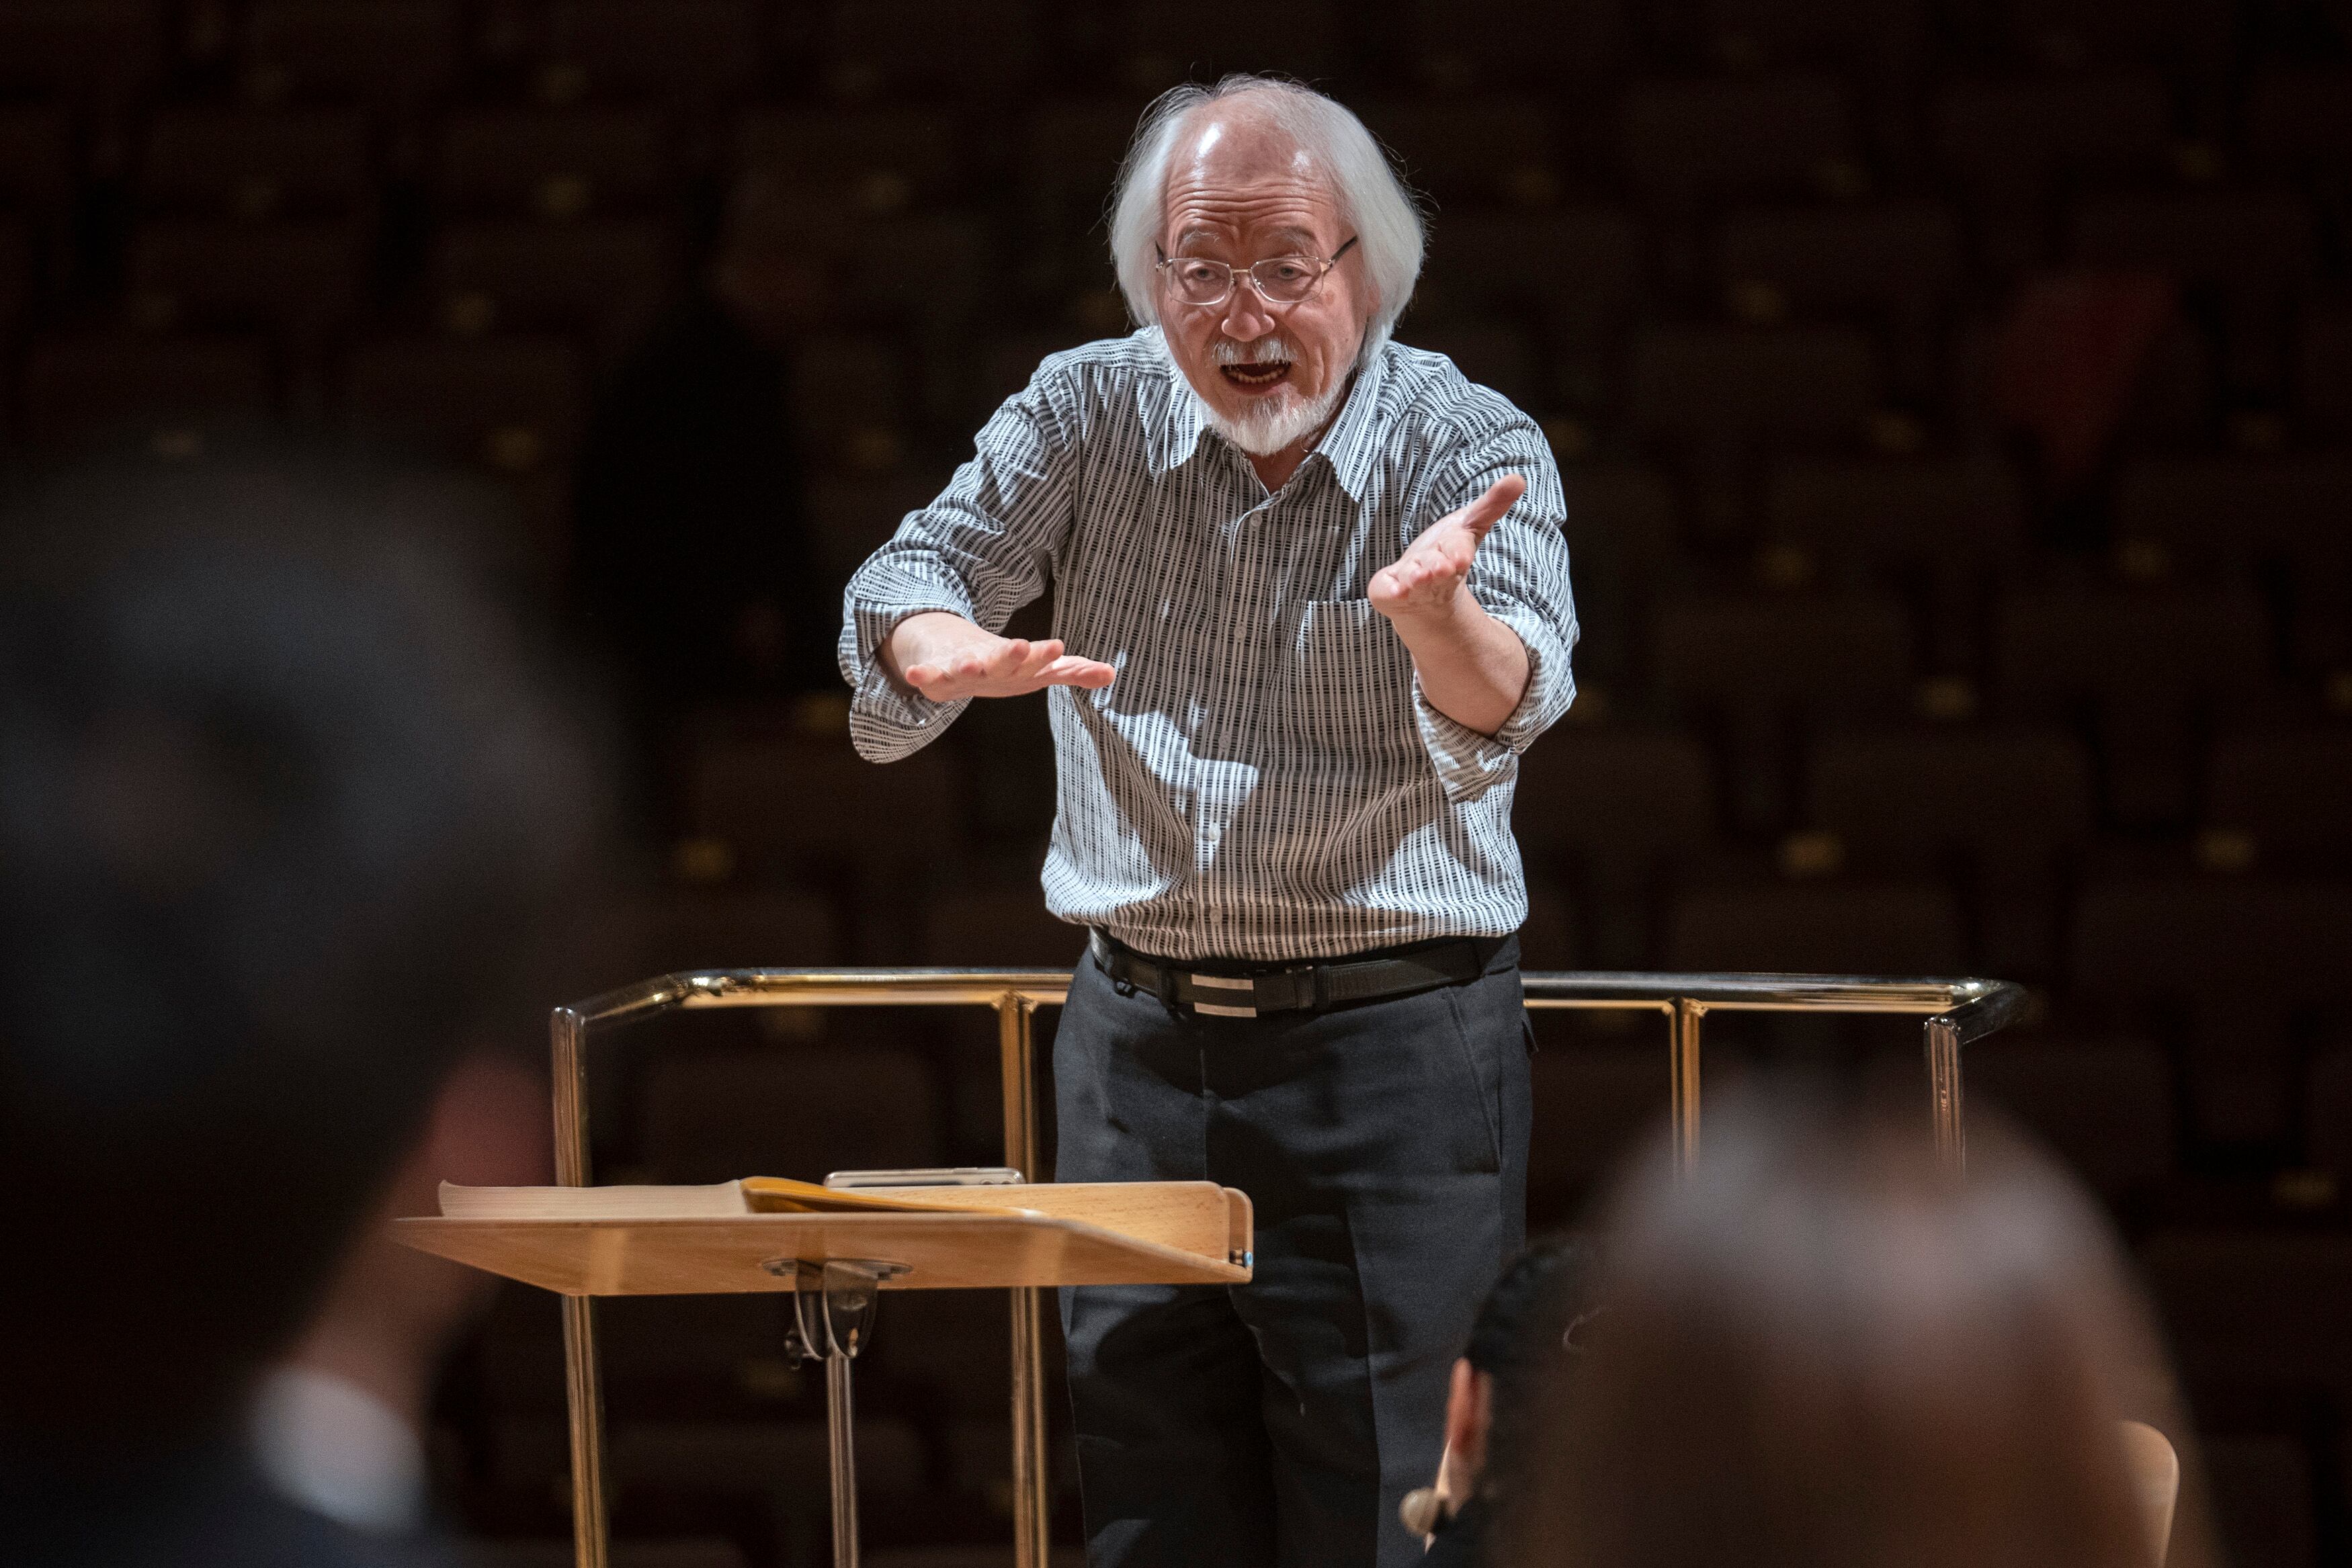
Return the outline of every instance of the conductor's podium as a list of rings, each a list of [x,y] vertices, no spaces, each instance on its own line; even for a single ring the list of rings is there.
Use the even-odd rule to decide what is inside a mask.
[[[858,1559],[850,1364],[870,1335],[881,1291],[907,1289],[1033,1289],[1080,1284],[1234,1284],[1251,1279],[1253,1225],[1249,1198],[1212,1183],[1133,1183],[860,1189],[869,1198],[902,1198],[933,1207],[925,1212],[828,1212],[596,1218],[416,1218],[394,1221],[395,1235],[407,1245],[568,1297],[789,1291],[794,1293],[793,1351],[826,1365],[835,1568],[854,1568]],[[597,1413],[574,1397],[575,1472],[583,1442],[595,1442]],[[603,1554],[601,1539],[583,1553]]]

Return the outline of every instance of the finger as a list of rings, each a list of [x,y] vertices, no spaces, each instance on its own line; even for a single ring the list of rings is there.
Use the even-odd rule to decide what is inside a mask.
[[[1104,663],[1075,656],[1055,659],[1041,674],[1045,684],[1069,685],[1095,689],[1111,685],[1117,674],[1112,666]]]
[[[1528,489],[1523,476],[1507,475],[1493,485],[1477,499],[1457,515],[1457,519],[1471,531],[1474,538],[1483,538]]]
[[[1024,639],[1008,639],[1001,642],[989,650],[985,657],[985,672],[992,678],[1006,678],[1016,674],[1029,657],[1032,645]]]
[[[1062,644],[1057,641],[1042,641],[1027,645],[1027,653],[1011,674],[1011,678],[1022,682],[1033,681],[1062,656]]]

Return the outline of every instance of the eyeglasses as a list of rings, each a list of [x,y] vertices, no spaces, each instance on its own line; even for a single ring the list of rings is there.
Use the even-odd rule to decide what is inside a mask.
[[[1358,243],[1359,236],[1350,238],[1327,259],[1297,255],[1268,258],[1244,269],[1207,258],[1189,257],[1168,258],[1162,251],[1156,267],[1180,299],[1187,305],[1208,308],[1223,304],[1231,295],[1238,277],[1246,277],[1264,300],[1272,305],[1291,306],[1309,298],[1325,275]]]

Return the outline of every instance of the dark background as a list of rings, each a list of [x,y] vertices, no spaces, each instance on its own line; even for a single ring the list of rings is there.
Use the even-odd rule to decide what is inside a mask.
[[[1970,1056],[1970,1094],[2024,1114],[2108,1197],[2167,1312],[2242,1560],[2288,1567],[2352,1557],[2352,1242],[2342,1188],[2352,1169],[2352,5],[2179,0],[1748,0],[986,5],[949,0],[0,0],[0,439],[14,467],[106,438],[190,464],[241,425],[276,423],[422,446],[508,482],[518,521],[484,547],[595,654],[637,741],[635,859],[580,942],[579,993],[677,966],[1071,962],[1078,940],[1042,913],[1034,876],[1052,799],[1041,703],[979,704],[940,745],[883,771],[852,758],[829,647],[847,570],[943,482],[980,420],[1052,350],[1124,329],[1099,221],[1117,157],[1153,92],[1233,68],[1295,73],[1355,106],[1396,152],[1433,216],[1427,275],[1399,338],[1443,352],[1543,419],[1565,470],[1583,636],[1577,708],[1529,757],[1517,812],[1534,888],[1530,966],[1999,975],[2036,988],[2035,1022]],[[894,1012],[694,1019],[642,1031],[599,1067],[599,1173],[688,1179],[997,1157],[993,1030],[985,1019]],[[783,1364],[774,1300],[619,1301],[606,1316],[621,1532],[724,1541],[753,1564],[814,1562],[824,1544],[820,1395]],[[861,1378],[861,1468],[875,1557],[1005,1538],[1003,1306],[955,1296],[893,1298]],[[517,1291],[448,1376],[435,1454],[452,1521],[481,1536],[551,1539],[563,1530],[562,1383],[551,1301]],[[1664,1094],[1656,1030],[1541,1022],[1537,1217],[1558,1223]],[[1757,1059],[1858,1061],[1916,1050],[1907,1022],[1710,1019],[1711,1076]],[[719,256],[741,259],[759,309],[710,287]]]

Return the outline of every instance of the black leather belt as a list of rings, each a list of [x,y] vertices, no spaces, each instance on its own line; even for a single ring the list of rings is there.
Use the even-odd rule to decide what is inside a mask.
[[[1203,971],[1134,952],[1098,930],[1090,932],[1089,950],[1096,966],[1114,982],[1213,1017],[1255,1018],[1269,1012],[1319,1011],[1342,1005],[1402,997],[1477,978],[1507,938],[1454,938],[1419,944],[1378,955],[1329,962],[1261,966],[1218,965]]]

